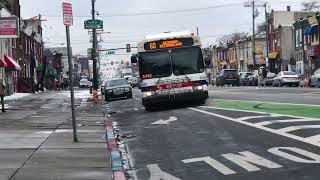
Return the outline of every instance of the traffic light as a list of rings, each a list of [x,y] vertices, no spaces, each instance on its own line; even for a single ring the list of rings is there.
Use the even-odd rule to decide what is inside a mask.
[[[126,52],[129,53],[131,52],[131,45],[130,44],[126,44]]]

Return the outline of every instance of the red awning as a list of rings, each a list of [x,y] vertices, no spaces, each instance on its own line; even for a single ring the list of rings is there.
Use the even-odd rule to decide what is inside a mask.
[[[4,58],[5,63],[6,61],[7,67],[7,68],[12,70],[16,70],[20,71],[21,69],[20,65],[10,57],[5,55]]]
[[[3,60],[0,58],[0,67],[7,67],[7,63]]]

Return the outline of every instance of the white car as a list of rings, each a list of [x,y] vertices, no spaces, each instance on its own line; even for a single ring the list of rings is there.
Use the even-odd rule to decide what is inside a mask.
[[[299,85],[300,87],[300,79],[297,73],[290,71],[280,71],[277,76],[273,78],[273,86],[277,86],[281,87],[285,85],[291,86],[293,85],[298,87]]]
[[[89,87],[89,83],[88,79],[81,79],[79,83],[79,87],[82,88],[88,88]]]
[[[309,85],[315,87],[320,87],[320,67],[319,69],[315,71],[313,75],[311,76],[309,81]]]

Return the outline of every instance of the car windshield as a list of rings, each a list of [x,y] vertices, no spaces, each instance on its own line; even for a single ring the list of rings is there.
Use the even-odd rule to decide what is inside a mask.
[[[284,70],[283,75],[298,75],[294,72],[288,71],[285,71]]]
[[[128,82],[124,79],[119,79],[115,80],[111,80],[106,82],[106,86],[109,87],[122,85],[126,85],[127,83]]]
[[[194,47],[196,48],[185,48],[172,50],[172,63],[173,71],[174,75],[183,75],[196,73],[200,73],[204,71],[204,65],[202,57],[202,53],[200,49],[201,48]]]
[[[140,63],[139,61],[140,67],[140,72],[141,76],[145,79],[152,78],[157,78],[169,76],[172,74],[170,58],[170,55],[168,51],[158,51],[160,52],[142,53],[140,56]]]

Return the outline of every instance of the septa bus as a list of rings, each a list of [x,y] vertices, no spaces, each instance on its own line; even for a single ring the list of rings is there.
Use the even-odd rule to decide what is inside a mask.
[[[140,78],[140,87],[142,94],[142,103],[145,107],[146,110],[150,110],[160,104],[163,104],[190,101],[204,103],[208,96],[208,79],[205,73],[205,64],[201,47],[200,37],[191,32],[173,32],[146,36],[144,40],[138,43],[137,48],[137,54],[132,56],[131,59],[132,63],[138,63]]]

